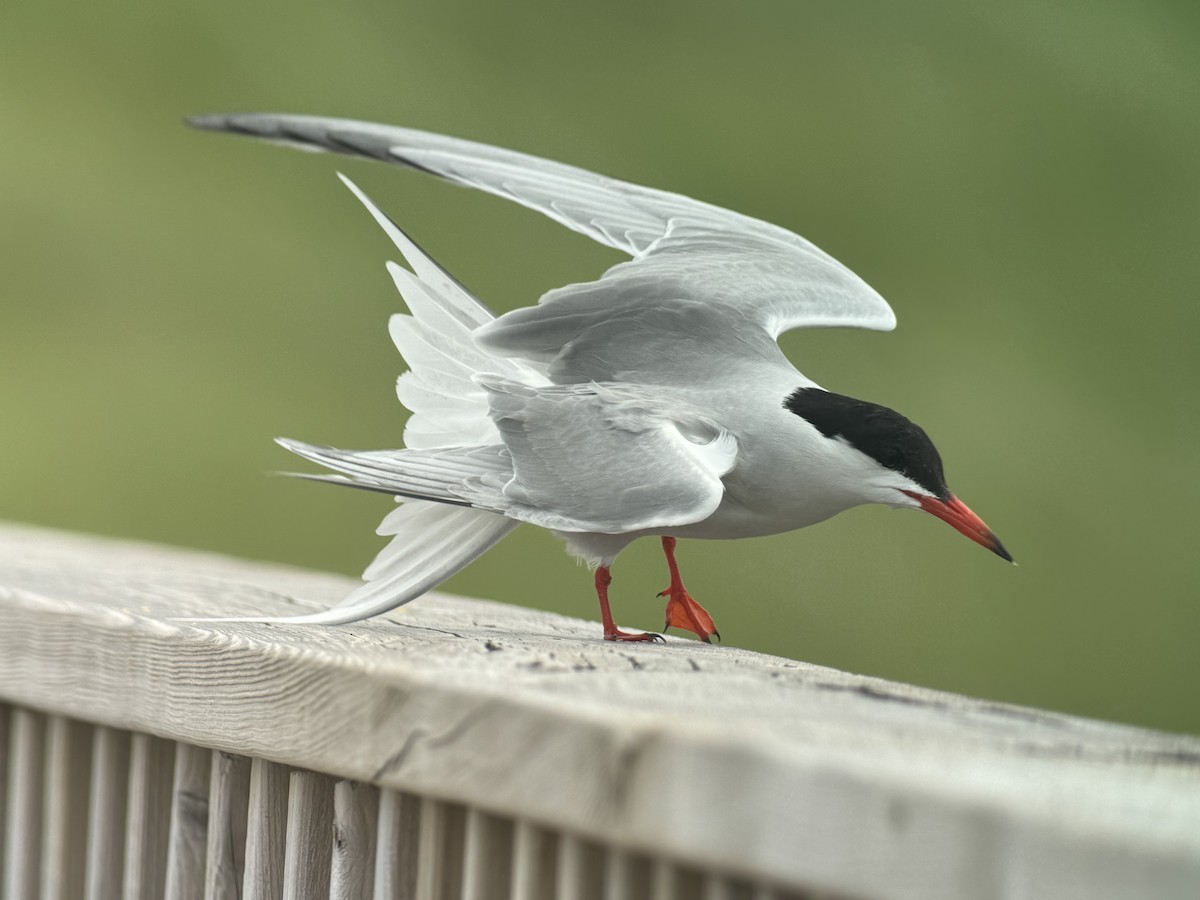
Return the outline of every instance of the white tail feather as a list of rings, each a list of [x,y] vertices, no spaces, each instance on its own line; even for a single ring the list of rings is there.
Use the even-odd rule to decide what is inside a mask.
[[[329,610],[291,617],[207,620],[330,625],[347,624],[381,614],[405,604],[433,588],[490,549],[517,526],[517,522],[489,512],[420,501],[408,501],[388,515],[378,529],[379,534],[395,536],[364,572],[365,583]]]
[[[405,446],[414,450],[499,444],[500,436],[489,417],[486,394],[473,377],[483,372],[537,385],[549,383],[543,372],[519,361],[493,356],[477,347],[471,332],[495,318],[490,311],[434,262],[349,179],[339,176],[393,241],[412,271],[389,262],[388,269],[412,315],[392,315],[388,330],[410,369],[397,382],[397,397],[412,413],[405,430]],[[393,538],[364,572],[365,583],[329,610],[305,615],[277,618],[209,619],[203,621],[244,621],[305,624],[344,624],[368,618],[410,602],[472,562],[515,528],[518,523],[491,511],[416,500],[402,500],[402,505],[385,517],[377,532]],[[282,442],[292,450],[308,447],[297,442]]]

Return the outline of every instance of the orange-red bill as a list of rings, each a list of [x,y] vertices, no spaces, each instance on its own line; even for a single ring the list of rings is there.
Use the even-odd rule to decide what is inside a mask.
[[[906,492],[919,502],[922,509],[948,523],[962,534],[996,554],[1006,561],[1013,562],[1013,558],[989,527],[964,503],[952,494],[946,502],[930,496]]]

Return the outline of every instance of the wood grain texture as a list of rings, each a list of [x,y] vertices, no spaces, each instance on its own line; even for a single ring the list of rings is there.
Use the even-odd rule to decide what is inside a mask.
[[[164,895],[165,889],[175,748],[172,742],[147,734],[133,734],[131,738],[127,812],[123,870],[124,884],[122,894],[124,900],[160,900]]]
[[[342,779],[334,787],[333,849],[329,900],[366,900],[374,894],[376,839],[379,810],[379,790],[373,786]]]
[[[128,782],[130,762],[130,736],[128,732],[99,725],[93,732],[90,788],[85,896],[86,900],[118,900],[121,892],[128,797]]]
[[[284,864],[287,826],[289,773],[286,767],[256,757],[251,764],[248,804],[243,897],[259,900],[283,900]]]
[[[245,872],[245,856],[247,840],[247,822],[250,787],[251,760],[245,757],[213,750],[209,791],[209,816],[207,836],[204,900],[240,900]]]
[[[46,717],[28,709],[16,708],[11,716],[7,790],[8,811],[5,824],[3,859],[5,863],[4,876],[0,891],[3,900],[26,900],[38,896],[41,867],[42,845],[42,814],[46,727]]]
[[[0,695],[7,701],[302,767],[522,819],[658,858],[789,886],[884,898],[1169,897],[1189,894],[1200,880],[1200,740],[961,697],[738,650],[673,639],[663,646],[604,644],[596,638],[596,624],[518,608],[432,595],[394,614],[346,627],[186,624],[172,615],[301,613],[337,601],[352,583],[343,579],[187,552],[0,526]]]
[[[383,790],[380,795],[375,880],[375,900],[415,900],[417,889],[418,856],[421,828],[421,801],[414,796],[393,790]]]
[[[166,889],[166,900],[201,900],[204,892],[212,750],[188,744],[179,744],[176,748],[171,804]]]
[[[292,771],[289,776],[287,825],[284,867],[284,900],[326,900],[329,896],[333,830],[333,781],[328,776],[306,771]]]

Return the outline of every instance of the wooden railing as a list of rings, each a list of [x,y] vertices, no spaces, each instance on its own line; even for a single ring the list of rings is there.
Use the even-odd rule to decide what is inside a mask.
[[[595,624],[486,602],[432,595],[389,617],[344,627],[187,624],[174,616],[300,613],[337,600],[350,584],[344,579],[188,552],[7,526],[0,528],[0,880],[3,898],[596,898],[1089,898],[1200,898],[1200,741],[925,690],[729,648],[676,640],[657,646],[605,644]]]

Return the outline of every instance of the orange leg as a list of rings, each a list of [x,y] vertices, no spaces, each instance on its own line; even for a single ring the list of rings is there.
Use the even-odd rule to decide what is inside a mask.
[[[660,635],[652,633],[631,633],[622,631],[617,628],[611,612],[607,589],[613,580],[608,566],[602,566],[597,569],[595,576],[595,585],[601,608],[602,621],[604,630],[604,641],[664,641]]]
[[[695,633],[703,641],[709,644],[711,636],[721,637],[712,618],[706,610],[690,596],[683,584],[675,557],[676,538],[663,535],[662,544],[670,571],[671,585],[657,596],[670,596],[666,609],[666,621],[664,632],[672,625]]]

